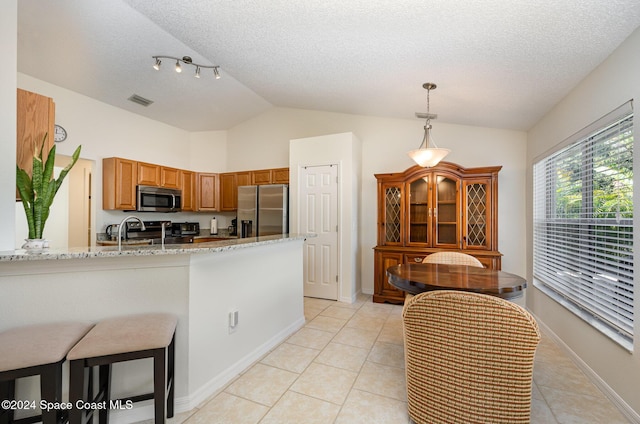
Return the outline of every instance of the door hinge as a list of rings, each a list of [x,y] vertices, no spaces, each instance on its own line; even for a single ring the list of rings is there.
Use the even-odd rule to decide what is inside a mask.
[[[338,232],[338,225],[336,225],[336,232]]]
[[[335,276],[335,281],[338,282],[338,275]]]

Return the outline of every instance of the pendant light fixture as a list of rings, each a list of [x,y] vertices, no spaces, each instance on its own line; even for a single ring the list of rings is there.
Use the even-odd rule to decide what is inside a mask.
[[[184,56],[180,58],[169,56],[152,56],[155,61],[153,68],[159,71],[162,63],[161,59],[169,59],[176,60],[175,70],[178,74],[182,72],[182,64],[190,65],[195,66],[195,78],[200,78],[200,74],[201,68],[208,69],[213,69],[213,72],[215,79],[220,79],[219,66],[211,66],[198,64],[193,62],[190,56]]]
[[[426,119],[426,122],[424,128],[425,131],[423,139],[418,149],[412,150],[407,153],[409,157],[422,167],[431,167],[435,166],[446,156],[450,153],[450,149],[438,148],[435,144],[431,136],[431,119],[437,119],[437,114],[430,114],[430,91],[435,89],[437,86],[433,83],[424,83],[423,88],[427,90],[427,113],[420,113],[416,112],[416,117]]]

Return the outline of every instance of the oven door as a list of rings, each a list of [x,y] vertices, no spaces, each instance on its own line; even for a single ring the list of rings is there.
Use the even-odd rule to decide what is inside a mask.
[[[146,211],[153,212],[177,212],[181,210],[181,190],[161,188],[162,187],[144,186],[139,185],[137,188],[137,206],[136,210],[142,212]]]

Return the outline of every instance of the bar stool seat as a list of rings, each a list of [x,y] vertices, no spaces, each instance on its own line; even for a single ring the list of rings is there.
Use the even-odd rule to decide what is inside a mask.
[[[78,322],[61,322],[26,326],[6,330],[0,333],[0,399],[15,400],[15,381],[20,378],[39,375],[40,379],[41,400],[53,403],[60,403],[62,390],[62,365],[69,351],[93,326],[93,324]],[[6,423],[35,422],[36,416],[14,420],[14,410],[4,408],[0,413],[0,423]],[[42,412],[38,417],[45,424],[59,422],[62,418],[62,410],[53,408]],[[40,402],[34,400],[35,406],[40,406]]]
[[[107,407],[99,410],[100,423],[108,423],[108,412],[111,400],[110,391],[111,365],[118,362],[147,358],[154,358],[154,392],[119,400],[123,402],[129,401],[133,402],[154,399],[155,423],[163,423],[173,415],[174,397],[174,376],[175,332],[178,318],[173,314],[156,313],[120,317],[104,320],[96,324],[71,350],[67,356],[70,362],[70,379],[69,400],[74,406],[80,400],[96,403],[104,402]],[[69,424],[79,424],[86,421],[84,415],[90,416],[95,411],[83,411],[74,407],[69,413]],[[92,369],[99,366],[98,391],[94,398],[92,391]],[[85,380],[85,368],[90,372]]]

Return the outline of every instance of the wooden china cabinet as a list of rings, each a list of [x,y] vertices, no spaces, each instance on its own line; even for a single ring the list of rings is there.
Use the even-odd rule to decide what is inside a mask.
[[[440,162],[437,166],[429,168],[414,166],[400,173],[375,174],[378,184],[378,204],[377,245],[374,249],[374,302],[403,303],[405,293],[388,284],[386,269],[397,264],[420,263],[429,254],[440,251],[455,251],[469,254],[479,259],[486,268],[499,270],[501,266],[501,255],[497,247],[498,173],[502,166],[474,168],[465,168],[454,163]]]

